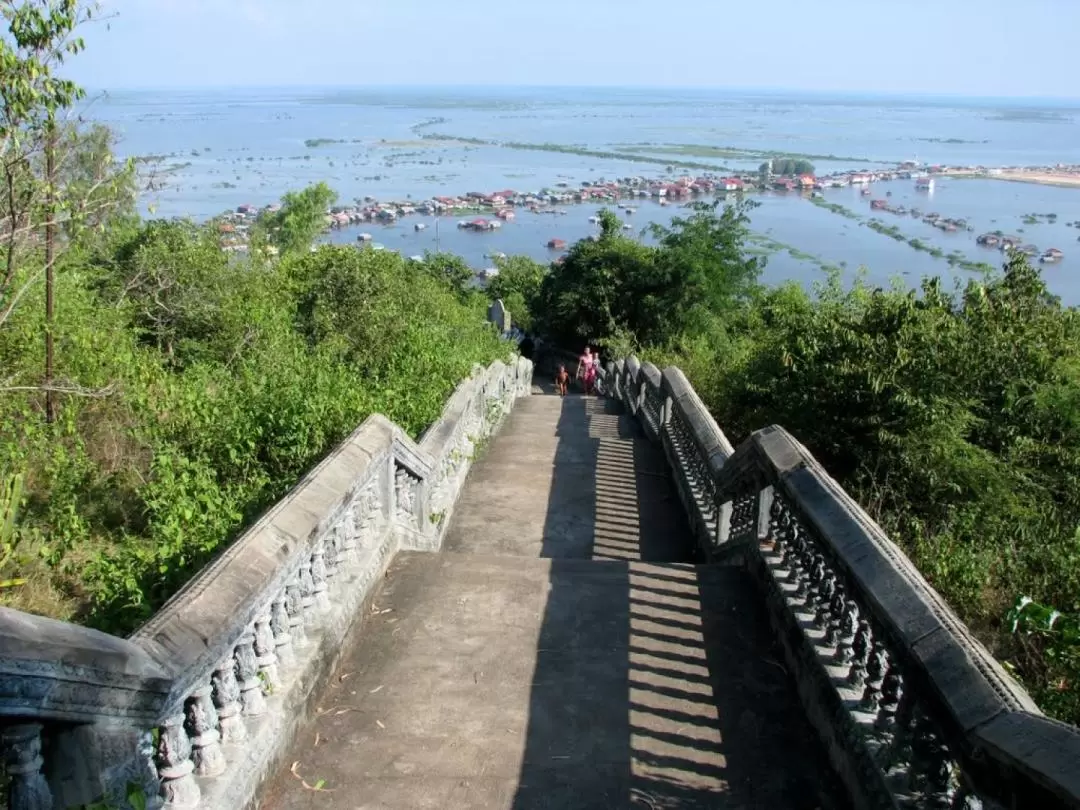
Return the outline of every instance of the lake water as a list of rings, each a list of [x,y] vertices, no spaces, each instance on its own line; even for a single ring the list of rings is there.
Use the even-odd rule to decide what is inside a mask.
[[[244,203],[265,204],[289,190],[325,179],[345,202],[368,195],[383,200],[505,189],[526,190],[603,178],[668,176],[664,164],[419,138],[430,133],[504,143],[555,144],[608,152],[631,148],[646,156],[740,169],[756,167],[762,157],[713,158],[692,154],[701,145],[831,156],[813,159],[819,173],[917,159],[927,163],[1009,165],[1080,163],[1080,110],[1065,106],[1027,107],[1006,101],[885,100],[695,91],[608,89],[310,89],[116,93],[94,99],[84,113],[117,129],[125,156],[159,155],[157,187],[145,194],[144,208],[155,215],[206,218]],[[986,180],[941,179],[932,195],[916,192],[910,180],[878,185],[875,198],[891,190],[891,203],[968,219],[975,231],[946,234],[916,219],[875,211],[874,217],[947,252],[958,251],[970,260],[1000,263],[1002,254],[976,246],[977,233],[996,229],[1019,234],[1040,248],[1058,247],[1067,253],[1064,261],[1045,270],[1048,283],[1069,304],[1080,304],[1080,230],[1067,224],[1080,220],[1080,190]],[[898,275],[913,283],[923,274],[966,277],[969,273],[866,227],[870,199],[848,188],[825,191],[826,200],[851,208],[860,219],[848,219],[793,195],[755,194],[752,229],[797,251],[770,254],[767,281],[820,279],[820,264],[841,266],[848,275],[865,266],[872,281],[883,283]],[[438,246],[459,253],[480,269],[492,252],[525,253],[541,259],[553,256],[544,246],[553,236],[572,241],[595,231],[588,221],[596,207],[576,206],[559,216],[522,213],[498,232],[481,234],[457,230],[453,217],[440,220]],[[392,227],[363,226],[388,247],[409,255],[436,247],[435,225],[418,234],[409,219]],[[667,221],[678,209],[643,202],[631,219],[635,236],[649,221]],[[1057,213],[1056,222],[1023,223],[1024,214]],[[334,241],[354,241],[360,229],[335,232]]]

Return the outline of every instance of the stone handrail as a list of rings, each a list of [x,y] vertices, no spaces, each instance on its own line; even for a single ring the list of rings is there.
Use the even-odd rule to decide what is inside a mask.
[[[678,368],[658,369],[633,357],[608,365],[604,373],[607,394],[622,401],[664,451],[704,558],[744,565],[756,575],[808,717],[821,736],[833,764],[858,808],[1080,808],[1080,730],[1044,717],[1027,694],[976,639],[872,518],[832,479],[805,448],[779,426],[757,431],[735,450]]]
[[[237,810],[253,805],[263,780],[277,767],[296,731],[313,709],[310,702],[336,663],[349,632],[372,608],[373,587],[398,549],[437,550],[476,449],[497,428],[517,397],[531,393],[532,364],[522,358],[480,369],[457,387],[440,416],[417,443],[382,415],[373,415],[129,639],[0,608],[0,711],[10,807],[25,810],[77,807],[104,798],[124,807],[128,788],[134,785],[153,807]]]

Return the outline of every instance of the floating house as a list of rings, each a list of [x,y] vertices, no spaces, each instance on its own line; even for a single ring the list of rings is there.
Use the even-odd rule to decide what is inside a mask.
[[[564,239],[552,238],[547,244],[548,249],[555,250],[566,250],[566,243]]]

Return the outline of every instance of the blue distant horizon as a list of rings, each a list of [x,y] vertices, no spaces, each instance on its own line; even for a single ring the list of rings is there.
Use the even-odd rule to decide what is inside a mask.
[[[355,91],[376,93],[413,92],[478,92],[490,95],[519,91],[572,93],[635,92],[658,94],[669,92],[682,95],[717,96],[728,95],[827,100],[864,101],[956,102],[980,105],[1006,104],[1031,107],[1046,106],[1057,107],[1080,106],[1080,96],[1023,96],[914,92],[881,92],[805,89],[778,87],[748,87],[606,84],[584,85],[536,84],[297,84],[268,83],[263,84],[213,85],[137,85],[106,87],[83,86],[89,95],[135,93],[204,94],[279,92],[297,93],[314,92],[344,92]]]

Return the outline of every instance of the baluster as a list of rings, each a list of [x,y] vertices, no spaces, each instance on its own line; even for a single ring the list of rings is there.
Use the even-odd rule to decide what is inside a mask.
[[[143,795],[148,798],[160,796],[161,791],[161,783],[155,761],[155,747],[154,732],[150,730],[139,732],[137,737],[136,746],[137,753],[135,766],[136,770],[136,782],[143,790]]]
[[[306,625],[312,625],[314,614],[313,608],[315,604],[314,585],[311,568],[311,562],[310,558],[305,558],[301,560],[299,568],[299,581],[301,601],[301,605]]]
[[[794,518],[792,527],[793,531],[794,565],[793,563],[795,588],[794,597],[799,600],[804,600],[808,597],[810,582],[810,570],[813,559],[811,546],[804,528],[798,520]]]
[[[345,519],[339,526],[337,530],[339,534],[337,549],[339,570],[347,575],[355,559],[359,540],[363,530],[363,524],[367,516],[366,501],[366,488],[354,501],[346,515]]]
[[[892,791],[899,798],[909,793],[908,786],[911,779],[911,745],[913,717],[915,705],[913,692],[905,687],[901,675],[895,709],[890,721],[892,727],[883,729],[880,723],[875,723],[875,727],[882,736],[885,742],[878,754],[878,762],[881,769],[886,775]]]
[[[290,633],[291,621],[287,607],[287,598],[285,592],[281,592],[273,601],[271,605],[271,627],[273,634],[275,652],[278,663],[287,669],[295,663],[295,657],[292,645],[292,638]]]
[[[314,609],[317,613],[324,614],[329,612],[331,606],[327,590],[325,556],[324,548],[321,541],[317,541],[312,552],[310,564],[310,569],[312,581],[312,601]]]
[[[398,510],[398,517],[410,525],[415,525],[417,521],[414,482],[410,473],[405,468],[398,468],[395,477],[395,482]]]
[[[160,728],[156,750],[156,761],[161,782],[161,796],[164,800],[166,808],[184,809],[197,807],[201,796],[199,787],[193,776],[194,764],[191,758],[192,744],[184,728],[185,718],[182,713],[165,719]]]
[[[862,687],[866,682],[867,674],[867,659],[871,649],[872,640],[869,623],[860,617],[852,647],[852,664],[849,676],[849,684],[856,688]]]
[[[886,661],[885,652],[879,641],[875,639],[873,643],[871,653],[867,662],[864,693],[860,704],[863,709],[872,714],[876,714],[880,705],[881,688],[886,668]]]
[[[898,663],[891,656],[887,656],[887,664],[885,674],[882,681],[878,715],[875,725],[879,731],[893,734],[895,730],[895,720],[903,687],[903,683]]]
[[[235,649],[236,672],[241,692],[242,713],[246,716],[257,716],[263,714],[266,709],[262,680],[259,676],[259,672],[254,645],[255,637],[254,633],[248,632],[240,638]]]
[[[278,670],[278,657],[276,653],[276,643],[273,625],[273,606],[267,611],[256,617],[254,628],[254,650],[259,673],[263,681],[264,690],[268,695],[281,686],[280,676]],[[284,623],[287,628],[287,615]]]
[[[774,552],[781,567],[788,568],[791,554],[792,553],[790,531],[791,523],[789,513],[781,496],[775,492],[770,506],[769,523],[769,534],[774,544]]]
[[[836,589],[836,579],[835,574],[831,569],[824,567],[822,575],[822,580],[818,588],[817,603],[814,616],[816,625],[825,631],[825,638],[827,643],[831,621],[831,607],[832,599]]]
[[[859,611],[856,602],[850,598],[844,601],[839,627],[839,638],[837,646],[837,660],[843,663],[851,663],[855,657],[853,646],[858,628]]]
[[[7,807],[11,810],[53,810],[53,800],[47,781],[41,771],[44,761],[41,755],[43,725],[38,723],[20,723],[3,728],[0,737],[3,747],[3,761],[9,780],[7,789],[8,797]]]
[[[241,715],[240,688],[236,678],[235,663],[233,656],[228,656],[214,671],[211,680],[213,690],[212,696],[219,720],[222,739],[224,743],[235,743],[247,739],[247,730]]]
[[[328,591],[332,590],[333,583],[337,581],[336,578],[340,571],[338,560],[338,546],[340,542],[340,528],[343,523],[344,517],[336,526],[327,533],[324,539],[324,546],[325,556],[324,560],[325,570],[325,574]]]
[[[947,747],[942,742],[931,720],[921,709],[917,709],[912,737],[912,753],[910,773],[911,778],[910,787],[921,796],[920,807],[937,808],[948,808],[951,802],[950,789],[950,758]]]
[[[195,773],[201,776],[215,776],[224,772],[226,765],[225,759],[220,743],[221,736],[218,727],[219,720],[212,699],[212,687],[209,682],[193,691],[186,703],[185,729],[191,741],[193,749],[192,755]]]
[[[831,597],[828,603],[824,640],[825,644],[838,652],[841,638],[841,625],[845,609],[844,588],[836,574],[832,574]]]

